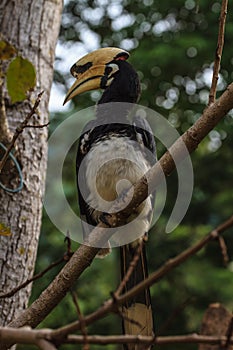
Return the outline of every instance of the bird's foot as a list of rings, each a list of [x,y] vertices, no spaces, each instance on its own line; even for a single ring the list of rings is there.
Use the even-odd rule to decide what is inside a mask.
[[[109,223],[108,218],[111,218],[112,216],[111,214],[104,212],[103,212],[99,215],[98,219],[100,223],[101,222],[103,223],[110,228],[111,226]]]

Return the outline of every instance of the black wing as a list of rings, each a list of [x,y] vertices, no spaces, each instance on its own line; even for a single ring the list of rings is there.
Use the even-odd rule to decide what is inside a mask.
[[[143,147],[147,149],[145,150],[144,148],[144,157],[148,160],[152,167],[155,163],[156,163],[157,159],[155,138],[152,131],[151,127],[146,118],[137,115],[133,117],[133,123],[135,130],[136,134],[138,135],[141,140],[142,147],[141,148],[143,153]],[[156,192],[155,190],[152,194],[151,198],[152,208],[154,207]]]
[[[156,151],[156,145],[155,138],[153,134],[152,130],[147,120],[144,118],[136,115],[133,119],[133,124],[136,132],[141,138],[142,143],[144,147],[146,147],[149,152],[148,153],[147,151],[145,156],[150,159],[148,159],[151,165],[155,164],[157,160]]]
[[[87,203],[87,199],[89,194],[89,190],[86,184],[86,171],[85,166],[81,166],[84,159],[89,150],[90,146],[89,136],[90,136],[92,130],[95,126],[95,119],[86,124],[79,139],[79,143],[78,148],[76,159],[76,179],[78,195],[78,200],[80,213],[80,217],[82,221],[82,224],[84,239],[88,237],[88,235],[91,231],[90,225],[96,226],[96,222],[93,218],[92,213],[92,209]],[[82,186],[82,188],[79,187]]]

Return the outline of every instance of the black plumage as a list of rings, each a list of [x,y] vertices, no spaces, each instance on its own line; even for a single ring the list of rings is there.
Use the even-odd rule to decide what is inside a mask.
[[[140,85],[138,76],[130,64],[125,61],[114,61],[111,63],[119,65],[119,70],[115,73],[114,78],[110,86],[106,88],[97,106],[96,113],[96,119],[88,123],[80,139],[77,157],[77,173],[78,175],[80,165],[84,158],[95,144],[99,144],[107,139],[111,140],[114,135],[125,143],[125,139],[136,141],[143,155],[152,166],[156,160],[156,150],[154,137],[150,127],[146,119],[136,115],[132,119],[131,125],[128,119],[129,107],[134,107],[128,104],[136,103],[140,94]],[[80,174],[77,183],[79,191],[79,199],[80,213],[83,220],[95,227],[101,218],[93,215],[95,208],[91,208],[86,199],[89,195],[89,188],[82,189],[82,193],[85,192],[85,200],[79,190]],[[148,276],[147,264],[145,247],[143,247],[138,263],[129,280],[126,284],[125,291],[130,289]],[[124,246],[120,247],[121,273],[123,278],[136,251],[137,245],[128,244]],[[138,295],[132,300],[131,300],[124,306],[127,308],[136,303],[144,304],[147,308],[151,308],[151,302],[149,289],[147,289]],[[111,102],[127,102],[116,106],[112,111],[112,104],[108,105]],[[88,235],[90,230],[88,225],[84,230],[84,235]],[[83,179],[87,175],[84,170]],[[153,207],[154,196],[151,199]],[[128,328],[122,322],[124,329]],[[142,232],[143,236],[147,232]],[[83,184],[87,182],[83,180]],[[146,147],[146,152],[143,151]],[[99,124],[101,119],[101,126]]]
[[[81,93],[98,88],[105,90],[96,107],[95,118],[85,126],[79,141],[76,163],[78,192],[80,212],[83,225],[84,243],[88,244],[88,237],[91,230],[102,220],[111,209],[112,203],[132,185],[140,179],[156,161],[156,150],[154,136],[146,119],[133,110],[140,96],[140,82],[137,74],[131,65],[126,61],[129,55],[126,51],[116,48],[103,48],[86,55],[73,65],[71,71],[76,80],[68,92],[64,103]],[[113,237],[120,247],[121,273],[123,279],[141,242],[146,238],[151,223],[154,200],[154,195],[150,195],[139,207],[133,210],[122,229],[118,227]],[[146,289],[123,305],[122,309],[123,321],[123,328],[125,333],[137,335],[153,335],[153,321],[151,305],[150,290]],[[145,244],[143,244],[136,267],[125,285],[125,290],[129,290],[148,276]],[[108,243],[98,253],[103,256],[109,250]],[[136,345],[128,345],[129,350],[140,350],[143,348]],[[107,208],[103,210],[103,203]]]

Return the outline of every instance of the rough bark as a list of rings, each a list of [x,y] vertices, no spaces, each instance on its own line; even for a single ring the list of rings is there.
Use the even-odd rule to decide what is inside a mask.
[[[22,168],[24,185],[22,191],[12,194],[0,189],[0,222],[10,229],[11,236],[0,236],[0,292],[5,292],[17,286],[33,274],[41,223],[42,205],[42,198],[44,189],[47,155],[47,128],[26,128],[17,140],[17,158]],[[48,103],[53,74],[53,66],[55,47],[59,30],[62,5],[62,0],[23,0],[19,1],[11,0],[2,0],[0,4],[0,26],[1,38],[11,43],[23,57],[31,61],[36,70],[37,78],[36,89],[31,95],[29,100],[19,103],[12,104],[4,89],[3,91],[7,118],[9,128],[12,133],[30,110],[38,93],[44,89],[44,94],[36,116],[31,120],[30,124],[45,124],[48,120]],[[31,289],[29,285],[11,298],[0,300],[0,324],[4,325],[11,321],[27,305]],[[4,141],[4,135],[0,135],[1,140]],[[7,185],[14,186],[14,181]],[[0,123],[5,119],[1,116]]]

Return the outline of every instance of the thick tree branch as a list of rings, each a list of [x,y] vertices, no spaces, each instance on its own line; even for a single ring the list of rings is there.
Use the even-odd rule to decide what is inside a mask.
[[[33,344],[37,346],[41,349],[52,350],[56,350],[56,347],[51,343],[47,340],[51,331],[49,329],[39,330],[36,331],[31,329],[30,327],[25,327],[18,329],[9,328],[5,327],[0,327],[0,342],[6,346],[10,343],[9,342],[17,344]],[[1,349],[3,348],[2,346]]]
[[[153,337],[149,336],[118,335],[110,336],[101,336],[97,335],[87,336],[86,339],[89,344],[107,345],[108,344],[143,344],[147,345],[154,344],[158,345],[179,344],[213,344],[221,346],[228,341],[228,344],[233,344],[233,337],[227,339],[227,336],[209,336],[194,334],[188,334],[185,335]],[[60,344],[83,344],[86,338],[82,335],[69,335],[65,338],[59,341],[50,335],[54,332],[49,329],[34,330],[27,328],[23,328],[17,329],[0,327],[0,340],[5,342],[10,339],[16,343],[21,344],[32,344],[36,345],[43,350],[57,350],[54,344],[57,340]]]
[[[110,218],[110,226],[114,227],[125,222],[125,216],[129,216],[130,212],[147,198],[148,194],[148,181],[150,184],[150,188],[155,188],[160,182],[162,177],[161,168],[166,176],[170,174],[175,169],[174,158],[178,161],[182,161],[187,154],[184,148],[185,144],[189,153],[193,152],[204,138],[233,107],[233,84],[230,84],[220,98],[213,104],[204,110],[203,114],[194,125],[185,132],[171,147],[162,157],[158,163],[153,166],[143,178],[137,182],[133,189],[134,194],[129,206],[125,210],[118,213]],[[62,299],[82,273],[91,263],[97,253],[101,242],[106,242],[113,233],[107,230],[107,225],[101,223],[91,232],[89,244],[94,246],[81,245],[79,249],[75,252],[70,260],[47,288],[35,302],[10,323],[10,327],[21,327],[25,325],[29,325],[33,327],[37,326],[52,310]]]

